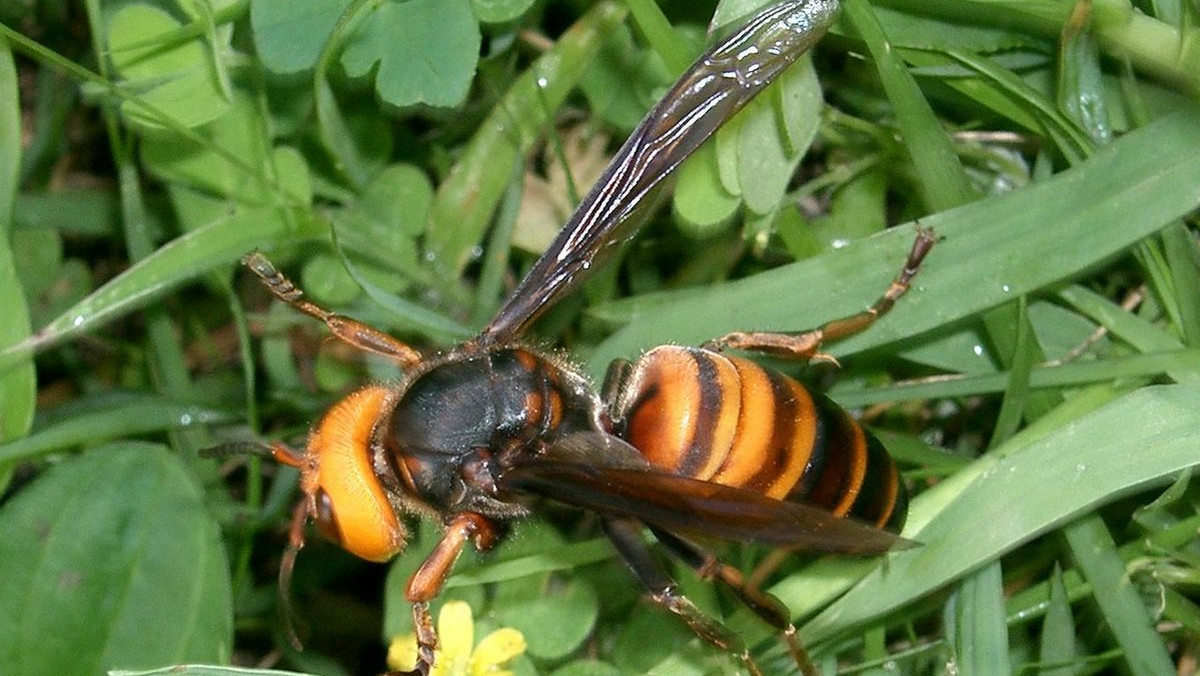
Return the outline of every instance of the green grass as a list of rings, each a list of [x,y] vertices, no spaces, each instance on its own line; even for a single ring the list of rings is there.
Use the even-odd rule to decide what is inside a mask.
[[[472,336],[494,311],[604,159],[704,41],[703,25],[744,16],[755,3],[489,1],[313,2],[305,13],[280,0],[198,3],[40,3],[0,7],[0,573],[0,674],[67,674],[199,664],[186,673],[231,674],[228,664],[323,674],[380,672],[389,639],[411,626],[403,588],[438,536],[430,522],[418,528],[406,552],[387,568],[357,561],[311,535],[291,586],[306,651],[287,646],[274,581],[296,492],[294,472],[240,457],[218,463],[198,451],[235,440],[282,440],[297,446],[323,409],[358,383],[394,378],[390,368],[327,339],[318,323],[276,303],[236,263],[249,249],[263,249],[316,300],[432,351]],[[804,374],[866,420],[899,460],[914,498],[904,535],[923,544],[882,560],[788,556],[764,582],[792,610],[808,649],[826,671],[987,674],[1187,673],[1200,651],[1200,494],[1190,472],[1200,463],[1200,105],[1200,19],[1188,3],[1036,0],[845,0],[842,18],[815,50],[695,156],[631,247],[537,324],[533,341],[559,346],[596,379],[611,360],[663,342],[694,344],[734,329],[802,330],[860,310],[887,288],[921,224],[940,236],[912,290],[882,322],[830,349],[842,366]],[[521,629],[528,644],[517,673],[728,673],[737,661],[697,641],[679,620],[649,606],[590,520],[557,509],[523,524],[493,554],[463,556],[443,595],[472,604],[478,636],[503,625]],[[747,637],[768,674],[795,669],[771,633],[722,593],[678,570],[684,591]],[[763,548],[715,545],[726,561],[749,573],[770,555]]]

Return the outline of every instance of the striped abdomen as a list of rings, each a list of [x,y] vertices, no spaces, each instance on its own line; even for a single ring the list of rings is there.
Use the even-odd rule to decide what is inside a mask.
[[[785,375],[760,367],[752,361],[697,348],[662,346],[647,353],[631,367],[617,399],[616,417],[621,423],[623,437],[653,465],[684,476],[750,489],[780,500],[793,500],[823,507],[840,516],[849,516],[896,532],[903,524],[908,502],[895,465],[880,443],[864,431],[844,410]]]

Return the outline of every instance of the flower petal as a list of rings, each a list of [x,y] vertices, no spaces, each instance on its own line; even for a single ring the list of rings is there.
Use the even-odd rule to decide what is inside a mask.
[[[439,659],[444,661],[448,667],[455,663],[466,663],[470,656],[474,640],[474,628],[472,610],[466,602],[457,600],[445,602],[438,616],[438,630],[440,646]]]
[[[471,676],[500,676],[499,667],[525,652],[526,648],[526,642],[522,633],[514,628],[506,627],[497,630],[485,637],[476,647],[471,660]]]
[[[397,671],[410,671],[414,669],[417,658],[416,635],[412,633],[394,636],[387,651],[387,663],[390,670]]]

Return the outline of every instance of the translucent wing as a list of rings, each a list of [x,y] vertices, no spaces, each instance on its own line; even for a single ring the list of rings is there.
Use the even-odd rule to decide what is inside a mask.
[[[681,77],[632,133],[591,191],[583,199],[576,211],[481,335],[481,343],[504,343],[521,334],[528,325],[562,296],[577,287],[606,256],[635,233],[637,221],[631,218],[653,189],[662,183],[702,142],[818,40],[835,19],[839,8],[836,0],[799,0],[772,5],[704,53]]]

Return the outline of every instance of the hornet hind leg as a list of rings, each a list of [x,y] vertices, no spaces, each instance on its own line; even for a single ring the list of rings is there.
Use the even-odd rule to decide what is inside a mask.
[[[679,591],[676,583],[653,556],[640,534],[640,523],[629,519],[606,519],[604,523],[605,532],[629,567],[649,592],[652,601],[681,617],[698,636],[709,643],[738,656],[748,672],[754,676],[762,676],[762,672],[751,656],[747,645],[739,635],[727,626],[704,613]],[[747,603],[758,614],[760,607],[772,607],[768,614],[772,616],[771,623],[782,617],[784,623],[790,625],[777,600],[772,604],[767,596],[752,590],[743,595],[744,588],[738,587],[739,594]],[[807,668],[802,663],[806,676],[817,676],[809,663]]]
[[[796,635],[796,630],[790,619],[790,613],[784,604],[773,596],[758,589],[747,583],[741,571],[723,563],[714,555],[691,542],[662,529],[650,528],[664,547],[679,560],[695,570],[702,579],[719,581],[734,593],[744,605],[764,621],[780,631],[796,664],[806,676],[815,676],[819,673]]]
[[[797,333],[777,332],[733,332],[705,343],[704,348],[719,351],[729,348],[763,353],[801,361],[817,360],[836,361],[831,357],[818,352],[822,344],[842,339],[863,332],[893,307],[896,301],[908,291],[912,280],[919,270],[922,262],[937,240],[931,228],[918,228],[916,239],[901,271],[880,298],[865,311],[829,322],[817,328]]]

